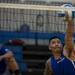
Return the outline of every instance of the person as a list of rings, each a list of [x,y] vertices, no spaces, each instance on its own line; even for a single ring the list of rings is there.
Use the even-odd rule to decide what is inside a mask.
[[[59,37],[55,36],[49,39],[49,50],[53,51],[52,52],[52,55],[46,62],[45,66],[44,75],[75,75],[75,55],[73,53],[74,48],[74,44],[72,36],[73,32],[73,19],[71,20],[66,20],[68,24],[67,27],[65,37],[65,45],[63,48],[61,41],[61,39]]]
[[[9,72],[7,71],[6,62],[5,60],[10,59],[13,55],[13,53],[7,49],[3,48],[5,47],[0,46],[0,75],[9,75]]]
[[[4,66],[3,66],[4,72],[3,71],[1,72],[0,70],[0,74],[0,75],[14,75],[12,74],[17,75],[22,75],[20,72],[18,64],[15,59],[13,53],[8,49],[4,47],[3,48],[3,44],[0,44],[0,52],[1,58],[0,56],[1,62],[0,67],[1,68],[3,67],[1,65],[6,65]],[[1,74],[2,72],[4,73],[2,74]],[[2,62],[3,62],[3,63],[2,64]]]

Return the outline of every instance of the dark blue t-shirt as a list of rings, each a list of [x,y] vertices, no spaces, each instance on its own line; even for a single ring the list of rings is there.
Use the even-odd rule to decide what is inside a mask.
[[[51,65],[52,69],[55,74],[56,75],[75,75],[75,62],[71,61],[68,59],[62,54],[60,58],[57,60],[55,60],[54,56],[51,56]]]
[[[0,62],[0,74],[4,73],[6,69],[6,64],[5,59],[2,59]],[[0,56],[4,55],[8,50],[9,49],[3,48],[5,47],[0,46]]]

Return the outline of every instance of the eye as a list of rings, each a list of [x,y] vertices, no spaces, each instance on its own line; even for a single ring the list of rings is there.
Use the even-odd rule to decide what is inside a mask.
[[[55,41],[52,41],[52,44],[55,44]]]
[[[56,42],[59,44],[62,42],[58,41]]]

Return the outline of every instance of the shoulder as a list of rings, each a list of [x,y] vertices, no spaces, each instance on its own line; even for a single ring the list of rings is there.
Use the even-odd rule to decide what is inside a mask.
[[[2,46],[0,46],[0,50],[3,50],[5,48]]]
[[[49,58],[46,62],[46,64],[45,64],[47,68],[50,68],[48,69],[52,70],[51,65],[51,58]]]
[[[10,50],[2,46],[0,46],[0,51],[8,51]]]
[[[46,59],[46,64],[49,65],[51,65],[50,62],[51,64],[51,60],[49,59],[51,59],[50,57],[47,61]]]
[[[50,63],[50,58],[45,62],[48,64]]]
[[[52,71],[50,62],[50,58],[46,61],[45,66],[44,75],[52,75],[53,71]]]

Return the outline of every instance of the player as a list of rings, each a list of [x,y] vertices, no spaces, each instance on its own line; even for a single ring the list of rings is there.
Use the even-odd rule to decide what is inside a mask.
[[[9,74],[7,70],[6,64],[6,60],[11,58],[12,56],[13,58],[13,53],[7,49],[3,48],[5,47],[0,46],[0,75],[9,75]]]
[[[61,42],[60,38],[56,36],[49,39],[49,48],[52,52],[53,55],[47,60],[45,69],[44,74],[45,75],[53,75],[51,74],[56,75],[75,75],[75,57],[73,53],[74,48],[74,44],[72,36],[73,30],[73,20],[67,20],[68,24],[66,31],[65,40],[65,45],[63,49],[61,48],[63,47]],[[64,50],[65,52],[66,53],[63,52]]]
[[[10,58],[4,59],[6,60],[6,64],[5,62],[7,68],[7,72],[8,70],[7,74],[14,75],[12,74],[17,75],[22,75],[20,72],[19,67],[15,59],[14,60],[13,54],[10,50],[3,47],[3,44],[0,44],[0,50],[8,52],[10,52],[12,55]],[[0,51],[0,53],[1,53],[1,52]],[[4,74],[5,74],[5,73],[4,72]]]

